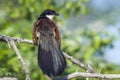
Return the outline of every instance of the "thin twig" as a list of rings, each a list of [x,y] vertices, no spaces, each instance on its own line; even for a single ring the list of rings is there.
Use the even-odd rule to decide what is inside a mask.
[[[18,58],[22,65],[22,67],[26,75],[26,80],[30,80],[29,72],[25,63],[25,62],[20,54],[19,50],[18,49],[13,40],[8,40],[7,42],[9,43],[14,50],[16,54],[18,57]]]

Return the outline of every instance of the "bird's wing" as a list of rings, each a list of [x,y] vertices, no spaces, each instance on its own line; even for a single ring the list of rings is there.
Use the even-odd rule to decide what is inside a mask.
[[[62,52],[60,48],[60,44],[59,46],[60,42],[58,45],[59,39],[59,33],[57,32],[56,28],[50,25],[46,25],[44,22],[43,26],[41,23],[38,27],[38,31],[40,34],[40,40],[37,41],[39,41],[38,50],[38,61],[39,65],[42,70],[44,74],[46,74],[51,77],[51,76],[55,76],[59,75],[63,72],[65,67],[66,67],[66,62]],[[56,33],[55,31],[56,30]]]
[[[32,37],[33,43],[34,45],[38,45],[38,40],[40,36],[40,32],[38,30],[39,21],[36,21],[33,26],[32,33]]]
[[[56,25],[55,29],[54,33],[55,31],[55,36],[56,40],[60,47],[61,45],[61,40],[58,28]]]

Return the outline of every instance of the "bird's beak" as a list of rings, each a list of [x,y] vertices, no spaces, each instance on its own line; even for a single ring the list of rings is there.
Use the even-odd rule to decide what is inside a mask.
[[[56,16],[59,16],[59,14],[57,13],[53,14]]]

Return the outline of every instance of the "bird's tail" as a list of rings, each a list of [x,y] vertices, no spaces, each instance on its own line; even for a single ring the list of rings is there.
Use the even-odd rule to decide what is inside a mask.
[[[66,61],[61,50],[59,45],[57,43],[54,37],[42,37],[39,44],[38,49],[38,63],[40,67],[42,70],[42,72],[50,77],[57,76],[61,74],[64,70],[66,66]]]

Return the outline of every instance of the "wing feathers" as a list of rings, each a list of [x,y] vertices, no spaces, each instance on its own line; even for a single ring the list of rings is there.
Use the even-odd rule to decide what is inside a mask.
[[[41,68],[44,74],[46,74],[51,77],[54,76],[60,75],[64,70],[64,69],[66,66],[66,62],[62,52],[54,37],[55,36],[50,36],[44,37],[46,36],[41,36],[41,40],[40,44],[38,48],[38,61],[39,65]]]

